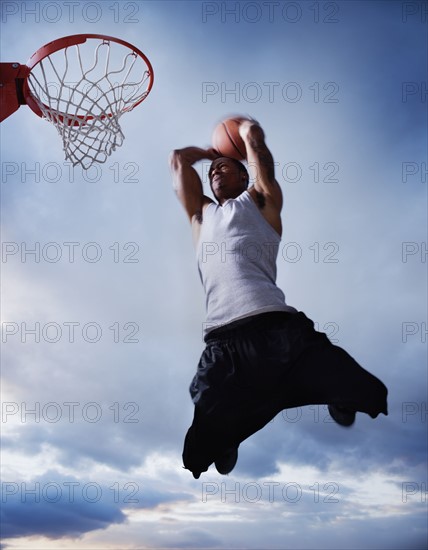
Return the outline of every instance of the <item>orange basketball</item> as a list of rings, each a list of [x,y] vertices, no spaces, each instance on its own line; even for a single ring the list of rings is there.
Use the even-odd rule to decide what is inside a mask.
[[[245,145],[239,133],[239,125],[243,117],[238,117],[234,118],[228,118],[218,124],[215,128],[212,137],[212,142],[213,148],[223,156],[233,158],[240,161],[246,159],[246,150]]]

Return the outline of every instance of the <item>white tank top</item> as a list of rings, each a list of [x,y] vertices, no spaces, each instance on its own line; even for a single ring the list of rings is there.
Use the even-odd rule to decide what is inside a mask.
[[[272,311],[297,311],[286,304],[284,294],[276,285],[276,261],[281,238],[263,216],[247,190],[235,199],[229,199],[221,206],[212,202],[204,210],[199,239],[196,248],[199,273],[205,291],[207,316],[204,330],[205,334],[220,326],[245,317]]]

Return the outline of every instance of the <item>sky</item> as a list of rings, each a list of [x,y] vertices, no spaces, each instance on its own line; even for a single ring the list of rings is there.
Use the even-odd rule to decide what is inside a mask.
[[[91,2],[1,2],[1,61],[25,63],[40,46],[62,36],[85,33],[106,34],[131,42],[147,55],[154,68],[154,85],[146,100],[119,120],[126,140],[106,161],[85,171],[66,162],[57,130],[23,106],[1,124],[2,341],[1,345],[2,549],[67,550],[130,550],[151,548],[417,550],[427,547],[427,50],[427,2],[412,1],[185,2],[111,0]],[[332,422],[325,405],[286,410],[240,446],[238,464],[229,476],[222,476],[212,467],[197,480],[181,464],[183,438],[192,420],[193,408],[188,389],[202,351],[205,305],[187,218],[173,191],[167,156],[174,149],[191,145],[208,147],[215,124],[231,114],[249,114],[261,123],[276,164],[276,176],[284,194],[283,235],[278,258],[278,283],[288,303],[314,320],[316,326],[388,386],[389,415],[374,419],[359,413],[353,428],[345,429]],[[208,162],[197,165],[206,193]]]

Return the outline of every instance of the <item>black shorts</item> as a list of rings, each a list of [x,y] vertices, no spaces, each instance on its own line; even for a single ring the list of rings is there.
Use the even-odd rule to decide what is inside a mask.
[[[326,335],[314,329],[314,323],[303,313],[273,312],[262,314],[239,320],[212,331],[205,337],[206,347],[201,356],[197,371],[190,386],[190,393],[195,406],[193,422],[186,435],[183,453],[184,467],[196,473],[205,472],[213,462],[231,448],[237,448],[240,443],[271,421],[281,410],[313,404],[333,404],[366,413],[374,419],[380,413],[387,415],[387,389],[381,381],[360,366],[346,351],[330,342]]]

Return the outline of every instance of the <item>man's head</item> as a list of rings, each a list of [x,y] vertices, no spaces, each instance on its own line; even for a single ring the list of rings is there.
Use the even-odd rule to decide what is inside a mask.
[[[249,181],[249,175],[245,167],[240,161],[227,157],[221,157],[214,160],[211,165],[208,174],[212,191],[216,199],[221,204],[228,199],[237,197],[247,189]]]

